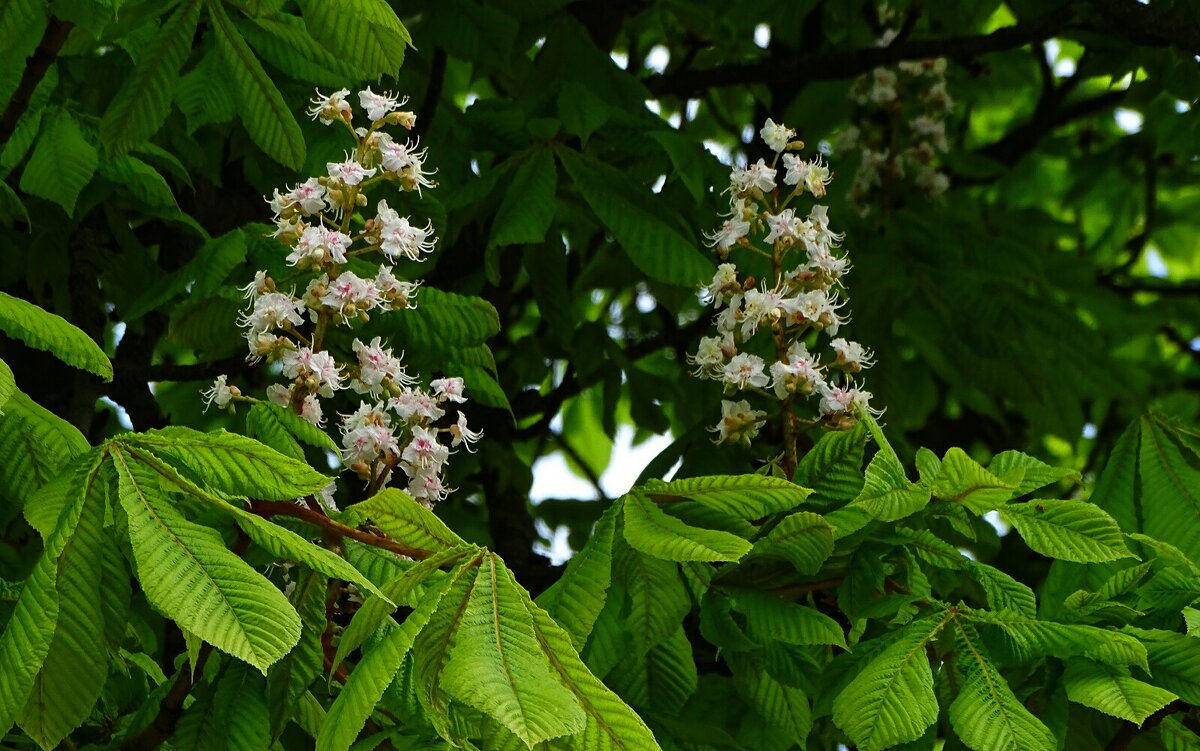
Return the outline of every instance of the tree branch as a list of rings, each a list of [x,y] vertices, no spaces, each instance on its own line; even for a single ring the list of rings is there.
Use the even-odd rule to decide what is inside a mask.
[[[1090,4],[1095,7],[1114,30],[1130,41],[1151,46],[1172,46],[1189,55],[1200,55],[1200,28],[1157,4],[1151,5],[1131,0],[1090,0]]]
[[[72,24],[51,16],[38,46],[30,57],[19,83],[2,115],[0,115],[0,146],[4,145],[12,135],[21,117],[28,108],[33,92],[44,77],[49,67],[53,63],[73,28]]]
[[[251,512],[264,518],[270,518],[276,516],[288,516],[302,520],[328,533],[340,535],[347,538],[417,560],[422,560],[430,557],[435,553],[431,551],[403,544],[388,537],[357,529],[333,520],[321,513],[286,501],[270,501],[258,499],[249,499],[249,508]]]
[[[849,78],[868,72],[874,68],[904,61],[941,57],[954,58],[971,58],[990,53],[1014,48],[1053,37],[1067,27],[1074,15],[1074,4],[1067,3],[1040,17],[997,30],[989,34],[909,41],[881,48],[877,47],[817,53],[789,59],[768,58],[754,63],[732,64],[716,68],[677,71],[648,77],[644,83],[654,96],[695,96],[713,87],[744,85],[750,83],[789,84]]]

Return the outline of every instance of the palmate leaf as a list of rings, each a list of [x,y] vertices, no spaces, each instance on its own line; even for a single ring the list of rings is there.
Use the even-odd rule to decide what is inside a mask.
[[[873,417],[860,410],[858,417],[865,423],[878,444],[878,451],[868,465],[862,490],[852,504],[866,511],[874,518],[883,521],[896,521],[917,512],[928,504],[931,493],[930,488],[909,482],[902,464]]]
[[[748,655],[726,656],[734,673],[734,681],[739,693],[751,707],[769,723],[774,732],[782,734],[783,739],[791,744],[798,744],[803,748],[812,726],[812,716],[808,699],[800,689],[783,683],[772,676],[760,661]]]
[[[619,536],[614,542],[613,570],[630,597],[630,609],[624,626],[632,636],[637,652],[644,653],[672,633],[691,607],[691,600],[680,576],[677,564],[638,552]]]
[[[660,715],[676,716],[698,688],[699,679],[691,644],[682,626],[678,624],[670,635],[643,655],[625,650],[617,664],[605,679],[614,691],[632,706],[644,708]]]
[[[751,549],[752,545],[744,539],[728,532],[693,527],[665,513],[640,491],[635,490],[618,501],[623,508],[624,536],[631,546],[644,553],[670,561],[736,561]]]
[[[128,519],[129,535],[140,581],[151,604],[180,625],[225,652],[263,670],[286,654],[299,640],[301,623],[296,611],[278,589],[235,554],[227,550],[219,534],[213,530],[185,519],[165,498],[154,472],[146,465],[135,460],[117,444],[110,449],[118,474],[120,501]]]
[[[536,637],[557,679],[573,694],[584,713],[585,723],[583,731],[571,737],[550,741],[550,748],[577,751],[656,751],[659,747],[652,734],[640,717],[588,670],[579,657],[567,632],[544,611],[532,604],[528,604]]]
[[[405,492],[394,488],[387,488],[365,501],[348,507],[337,518],[344,523],[355,526],[369,519],[388,535],[404,544],[430,551],[443,551],[466,545],[464,541],[448,527],[430,510],[421,505]]]
[[[0,738],[4,735],[24,709],[52,645],[60,609],[60,601],[57,585],[59,573],[59,559],[74,534],[86,504],[91,500],[103,455],[101,451],[97,450],[79,461],[61,513],[52,532],[45,541],[43,553],[25,582],[11,616],[0,636]]]
[[[919,738],[938,717],[938,702],[933,690],[933,677],[925,646],[946,624],[948,616],[936,616],[912,623],[895,642],[872,659],[838,695],[833,703],[833,720],[864,751],[880,751],[894,745]]]
[[[549,149],[541,148],[533,151],[521,162],[493,220],[489,246],[537,243],[544,239],[554,217],[557,206],[555,199],[557,180],[557,171],[552,153]]]
[[[404,60],[405,51],[411,40],[409,34],[392,9],[384,0],[349,0],[335,5],[321,0],[302,0],[300,4],[306,24],[313,36],[338,57],[351,65],[363,79],[377,79],[384,75],[395,77]]]
[[[1140,726],[1149,716],[1179,697],[1173,693],[1133,678],[1128,670],[1083,659],[1069,661],[1063,680],[1067,695],[1070,700],[1112,716],[1127,720]]]
[[[534,632],[528,597],[493,553],[484,556],[468,602],[456,631],[454,644],[443,672],[442,686],[452,697],[478,709],[501,723],[530,747],[549,739],[581,732],[585,726],[584,712],[573,694],[555,679]]]
[[[184,0],[175,10],[141,52],[136,65],[110,103],[100,124],[100,135],[108,151],[114,155],[120,155],[148,140],[164,123],[170,111],[175,84],[179,71],[191,52],[202,0]]]
[[[72,493],[84,495],[83,504],[73,533],[59,556],[56,589],[58,597],[58,617],[49,650],[34,682],[30,696],[18,720],[22,729],[44,749],[55,748],[90,715],[108,676],[108,648],[103,627],[106,621],[103,600],[118,595],[102,591],[105,547],[116,545],[103,530],[107,495],[111,478],[91,461],[84,461],[82,475],[74,478]]]
[[[962,504],[976,514],[982,514],[1002,505],[1011,498],[1019,486],[1024,470],[1018,467],[1009,471],[1013,476],[1001,478],[975,462],[961,448],[951,447],[941,461],[941,468],[933,487],[933,493],[939,500]]]
[[[363,336],[376,335],[393,338],[396,346],[428,348],[435,345],[448,351],[452,348],[462,348],[481,344],[497,334],[500,328],[499,317],[495,307],[482,298],[441,291],[435,288],[421,288],[417,298],[417,306],[387,320],[386,327],[381,324],[366,324]]]
[[[312,469],[308,464],[288,457],[252,439],[220,430],[208,434],[180,426],[120,436],[121,441],[149,451],[180,470],[197,484],[230,496],[247,496],[260,499],[290,500],[313,493],[325,487],[331,480]]]
[[[1176,694],[1185,702],[1192,705],[1200,704],[1200,639],[1175,632],[1154,630],[1135,632],[1142,640],[1148,655],[1149,665],[1148,673],[1155,684]]]
[[[470,601],[482,552],[467,561],[459,564],[445,579],[446,590],[438,607],[429,618],[427,625],[416,636],[413,646],[413,675],[417,696],[425,717],[438,733],[444,737],[449,737],[449,699],[441,685],[443,675],[458,626]]]
[[[26,518],[45,538],[52,532],[65,501],[69,480],[61,471],[71,459],[89,449],[86,439],[76,428],[34,402],[18,390],[10,399],[0,417],[0,459],[6,470],[0,473],[0,494],[14,515],[23,504]],[[9,519],[6,513],[0,512],[0,520]],[[44,502],[42,488],[46,488]]]
[[[91,180],[99,163],[99,152],[85,137],[78,123],[66,111],[44,115],[44,123],[33,152],[22,173],[19,186],[23,192],[57,203],[70,215],[74,214],[75,205],[81,191]],[[106,378],[111,379],[111,368],[107,373],[99,372]]]
[[[758,475],[715,475],[677,480],[671,482],[653,481],[647,483],[643,489],[644,495],[657,502],[670,503],[689,501],[713,510],[733,514],[747,520],[756,520],[801,505],[813,491],[783,479]]]
[[[822,436],[798,463],[793,479],[798,484],[812,489],[813,493],[822,500],[847,502],[855,498],[862,491],[863,481],[862,464],[866,443],[867,429],[861,421],[857,421],[852,429],[843,431],[831,431]]]
[[[949,707],[948,713],[951,724],[959,738],[974,751],[1009,751],[1016,748],[1025,751],[1056,751],[1058,743],[1053,733],[1016,698],[1007,682],[987,657],[981,641],[970,624],[959,622],[960,649],[956,664],[962,680],[958,695]]]
[[[1135,637],[1128,634],[1093,626],[1049,622],[1007,611],[996,612],[960,609],[960,617],[967,617],[975,623],[998,629],[1006,638],[1000,645],[1016,661],[1025,662],[1041,657],[1051,656],[1058,658],[1081,656],[1116,666],[1136,665],[1146,669],[1147,665],[1147,647]]]
[[[696,241],[683,235],[678,229],[644,206],[645,200],[638,200],[639,194],[645,194],[645,188],[636,186],[620,171],[565,148],[557,148],[556,152],[575,187],[636,266],[650,277],[658,281],[679,286],[691,286],[712,276],[713,264],[696,250]]]
[[[33,348],[48,352],[68,364],[100,376],[107,381],[111,381],[113,374],[111,362],[98,345],[85,333],[64,319],[22,299],[0,292],[0,331],[23,342]]]
[[[473,570],[473,562],[459,564],[436,588],[430,589],[413,612],[399,625],[392,628],[364,657],[355,667],[345,685],[332,705],[316,739],[316,751],[345,751],[350,747],[396,675],[405,656],[441,606],[444,598],[460,582],[471,579],[467,571]],[[446,632],[447,641],[452,634]]]
[[[612,548],[617,516],[620,512],[619,504],[613,504],[601,517],[584,547],[569,560],[564,574],[537,598],[537,604],[548,612],[570,636],[576,650],[582,650],[605,603],[612,576]]]
[[[240,117],[251,138],[270,157],[284,166],[297,169],[303,165],[306,147],[303,135],[296,120],[283,97],[237,29],[218,0],[207,0],[206,5],[218,52],[224,64],[237,99]]]
[[[1071,500],[1041,500],[1003,506],[1000,517],[1016,528],[1030,548],[1041,554],[1058,559],[1083,563],[1112,561],[1135,556],[1126,547],[1122,533],[1115,520],[1097,506],[1083,501]]]

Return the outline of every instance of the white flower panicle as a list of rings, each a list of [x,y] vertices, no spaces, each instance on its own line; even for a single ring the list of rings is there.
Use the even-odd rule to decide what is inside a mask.
[[[376,492],[394,476],[406,478],[407,492],[428,505],[444,498],[452,489],[446,486],[443,473],[453,451],[464,443],[468,450],[483,434],[470,428],[460,405],[466,402],[464,379],[450,376],[433,379],[426,389],[380,336],[350,339],[348,361],[339,361],[328,341],[340,327],[351,328],[367,323],[377,311],[401,311],[415,306],[420,281],[401,278],[396,264],[423,261],[436,246],[432,220],[415,220],[389,205],[408,205],[398,195],[437,187],[425,165],[427,152],[414,141],[399,140],[383,129],[388,126],[414,127],[415,114],[402,110],[408,99],[366,88],[353,98],[347,88],[313,98],[308,114],[325,125],[341,123],[354,138],[354,146],[341,161],[326,164],[326,173],[274,192],[267,200],[277,225],[273,236],[287,247],[281,259],[295,270],[287,275],[290,292],[282,290],[267,271],[259,271],[242,289],[249,308],[237,320],[245,332],[251,362],[277,363],[285,382],[269,385],[265,400],[291,411],[316,426],[324,427],[326,408],[322,402],[348,390],[365,397],[351,413],[337,415],[343,462]],[[257,402],[221,376],[202,395],[205,405],[232,410],[238,402]],[[393,194],[374,202],[373,218],[354,216],[369,206],[367,191],[384,188]],[[320,503],[335,509],[332,486],[321,492]],[[355,98],[368,124],[356,125]],[[344,339],[335,351],[346,352]]]
[[[850,266],[840,247],[843,236],[830,228],[827,207],[813,203],[806,213],[796,205],[806,197],[822,198],[833,175],[821,157],[806,159],[796,153],[804,148],[792,129],[768,119],[759,135],[776,156],[769,165],[762,159],[750,167],[733,169],[730,176],[730,218],[707,239],[722,260],[711,282],[701,288],[701,300],[715,309],[716,335],[703,337],[688,361],[696,376],[721,382],[729,399],[723,400],[721,421],[711,429],[719,441],[749,444],[771,414],[782,414],[791,431],[802,418],[810,425],[823,420],[830,428],[851,425],[858,407],[872,412],[869,394],[856,383],[855,377],[874,363],[870,350],[837,334],[848,319],[844,314],[846,291],[843,280]],[[773,277],[759,280],[741,274],[729,257],[735,249],[770,258]],[[822,358],[809,349],[826,336],[831,353]],[[753,408],[749,399],[765,399],[777,405],[771,410]],[[784,171],[782,185],[775,183],[780,163]]]

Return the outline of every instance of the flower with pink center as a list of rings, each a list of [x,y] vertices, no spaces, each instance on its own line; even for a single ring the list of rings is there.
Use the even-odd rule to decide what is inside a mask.
[[[411,467],[421,472],[439,472],[441,467],[449,457],[450,451],[447,447],[437,441],[437,433],[421,427],[413,427],[411,440],[401,453],[401,459]]]
[[[377,168],[366,168],[354,159],[348,156],[346,160],[340,163],[332,162],[327,163],[327,170],[330,177],[350,186],[358,185],[365,179],[373,176]]]
[[[439,403],[446,401],[451,401],[457,403],[464,403],[468,399],[463,395],[465,386],[463,379],[460,377],[447,377],[449,378],[434,379],[430,384]]]
[[[348,235],[322,226],[312,226],[304,230],[293,249],[286,259],[290,265],[323,265],[328,263],[345,264],[347,260],[345,254],[353,240]]]
[[[392,259],[402,256],[414,261],[421,261],[421,253],[429,253],[434,247],[436,240],[432,238],[433,229],[431,220],[424,228],[413,225],[407,217],[402,217],[387,205],[386,201],[379,201],[376,221],[379,225],[380,249],[382,253]]]
[[[408,375],[399,358],[394,356],[390,348],[383,348],[380,337],[375,337],[368,345],[355,338],[352,347],[358,359],[359,369],[358,376],[352,380],[350,385],[357,393],[368,394],[377,397],[382,394],[386,382],[390,381],[402,386],[411,386],[416,380]]]
[[[404,421],[409,423],[438,420],[446,413],[438,405],[437,401],[429,394],[419,389],[411,388],[406,388],[397,396],[392,398],[388,403],[390,408]]]
[[[313,352],[308,346],[297,350],[285,353],[282,359],[284,377],[296,380],[313,381],[309,386],[310,390],[315,384],[315,390],[323,396],[330,397],[338,390],[342,388],[340,367],[328,351]]]
[[[321,303],[334,309],[345,318],[373,309],[378,302],[379,294],[373,279],[364,279],[349,271],[343,271],[333,282],[329,283],[327,291],[320,299]]]
[[[381,304],[389,310],[397,310],[406,308],[415,307],[415,296],[420,283],[399,280],[393,273],[392,267],[384,265],[379,268],[375,281],[376,287],[379,291]]]

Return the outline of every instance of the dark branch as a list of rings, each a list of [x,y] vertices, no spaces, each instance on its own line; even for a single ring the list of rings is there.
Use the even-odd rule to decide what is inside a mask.
[[[1132,42],[1152,46],[1172,46],[1189,55],[1200,55],[1200,27],[1157,5],[1144,4],[1135,0],[1090,0],[1090,4],[1098,10],[1101,16],[1113,30]]]
[[[384,536],[365,531],[336,522],[318,511],[289,502],[252,499],[249,503],[249,511],[264,518],[270,518],[274,516],[290,516],[309,523],[325,532],[331,533],[417,560],[425,559],[432,556],[433,552],[401,543]]]
[[[416,123],[411,131],[414,138],[420,138],[428,132],[439,105],[444,84],[447,62],[447,53],[442,48],[434,48],[427,86]]]
[[[964,59],[1013,48],[1054,37],[1070,23],[1074,15],[1073,4],[1068,3],[1038,18],[1000,29],[989,34],[909,41],[888,46],[818,53],[790,59],[768,58],[754,63],[732,64],[717,68],[678,71],[649,77],[644,83],[654,96],[695,96],[713,87],[742,85],[753,83],[797,85],[804,82],[843,79],[863,74],[877,67],[890,65],[903,61],[942,57]]]
[[[48,23],[40,43],[31,56],[18,85],[0,119],[0,145],[5,144],[12,135],[21,117],[28,107],[33,93],[65,43],[72,28],[71,23],[52,17]]]

